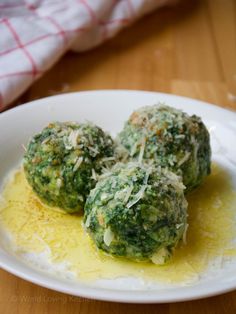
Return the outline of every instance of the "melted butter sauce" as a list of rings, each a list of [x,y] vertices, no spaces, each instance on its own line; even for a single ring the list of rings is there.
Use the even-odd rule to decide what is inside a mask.
[[[40,253],[49,249],[51,262],[56,263],[67,262],[69,270],[75,272],[80,280],[95,280],[101,278],[115,279],[113,278],[130,276],[146,280],[176,283],[188,283],[197,279],[208,268],[211,261],[215,258],[229,256],[236,256],[236,245],[232,241],[236,236],[235,210],[236,198],[236,193],[233,188],[230,178],[226,171],[217,165],[213,165],[212,173],[199,188],[192,192],[188,197],[188,220],[189,226],[187,234],[187,244],[180,244],[170,262],[163,266],[158,266],[151,263],[138,263],[119,258],[111,257],[97,250],[91,240],[82,227],[82,216],[66,214],[42,204],[36,197],[27,183],[22,170],[17,171],[5,187],[3,193],[4,202],[0,205],[0,223],[11,235],[14,247],[20,252],[29,252]]]

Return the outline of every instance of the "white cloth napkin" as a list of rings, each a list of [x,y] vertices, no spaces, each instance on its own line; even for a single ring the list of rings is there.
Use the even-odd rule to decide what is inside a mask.
[[[118,31],[138,18],[156,8],[173,1],[169,0],[24,0],[0,0],[0,112],[4,109],[57,61],[67,50],[84,51],[98,45],[109,38],[115,35]]]

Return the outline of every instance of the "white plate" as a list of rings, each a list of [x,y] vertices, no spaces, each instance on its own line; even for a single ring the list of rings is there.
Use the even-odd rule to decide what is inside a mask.
[[[93,91],[65,94],[38,100],[0,114],[0,185],[7,173],[21,160],[23,153],[22,144],[26,144],[29,138],[35,133],[39,131],[48,123],[52,121],[62,121],[75,120],[79,121],[90,120],[114,134],[121,129],[124,122],[135,108],[145,105],[155,104],[160,101],[181,109],[191,114],[195,113],[200,116],[211,130],[212,136],[213,158],[228,168],[236,183],[236,147],[235,143],[236,125],[236,114],[227,110],[199,101],[183,97],[159,93],[139,91]],[[151,303],[172,302],[195,299],[225,292],[236,288],[236,262],[227,269],[222,268],[219,273],[189,286],[176,286],[171,287],[161,286],[145,288],[128,278],[120,280],[113,280],[101,282],[99,286],[94,284],[89,285],[67,279],[59,278],[28,265],[21,259],[9,251],[2,240],[0,244],[0,267],[20,277],[45,287],[77,296],[113,301],[140,303]],[[135,289],[131,288],[135,284]]]

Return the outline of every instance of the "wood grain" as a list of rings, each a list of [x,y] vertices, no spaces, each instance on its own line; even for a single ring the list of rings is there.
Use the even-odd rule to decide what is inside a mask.
[[[121,33],[115,38],[92,51],[80,54],[68,53],[44,76],[39,80],[18,100],[17,104],[54,94],[65,92],[96,89],[137,89],[158,91],[183,95],[211,102],[221,106],[236,110],[236,0],[206,0],[204,1],[184,1],[176,7],[162,9],[143,19]],[[223,314],[236,313],[236,291],[219,296],[196,301],[158,305],[129,305],[88,300],[70,296],[45,289],[18,278],[0,269],[0,313],[36,313],[124,313],[168,313],[172,314],[189,313],[215,313]]]

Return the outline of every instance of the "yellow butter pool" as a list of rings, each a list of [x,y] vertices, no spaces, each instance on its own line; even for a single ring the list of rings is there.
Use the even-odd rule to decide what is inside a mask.
[[[36,197],[27,183],[22,170],[17,171],[5,187],[3,193],[4,202],[0,204],[0,225],[11,235],[13,247],[22,252],[34,252],[38,253],[50,249],[50,258],[53,263],[67,262],[68,270],[75,272],[81,280],[95,280],[99,278],[114,278],[128,276],[138,277],[146,280],[172,282],[190,282],[197,279],[208,267],[214,258],[236,255],[236,246],[232,242],[236,235],[235,215],[236,209],[236,195],[227,172],[214,164],[212,173],[198,189],[188,196],[189,208],[187,240],[186,246],[182,244],[177,249],[171,262],[164,266],[159,266],[149,263],[137,263],[118,258],[108,256],[98,251],[82,227],[82,216],[66,214],[42,204]]]

